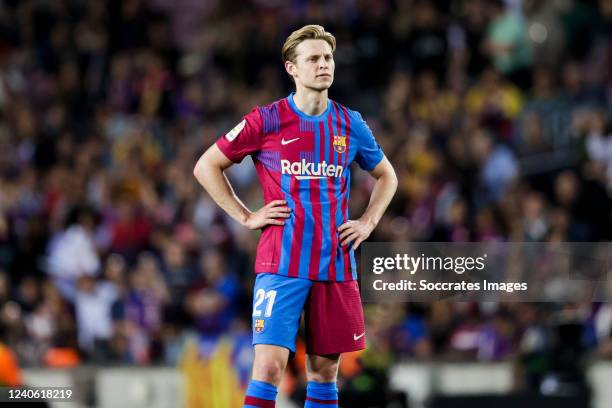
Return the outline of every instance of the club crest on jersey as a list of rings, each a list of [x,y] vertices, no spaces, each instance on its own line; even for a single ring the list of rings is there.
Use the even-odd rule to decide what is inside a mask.
[[[264,331],[265,323],[264,319],[256,319],[255,321],[254,328],[256,333],[261,333]]]
[[[334,135],[333,146],[335,151],[339,153],[344,153],[346,150],[346,136]]]
[[[231,142],[232,141],[236,138],[246,125],[246,120],[243,120],[238,124],[231,130],[225,135],[226,139]]]

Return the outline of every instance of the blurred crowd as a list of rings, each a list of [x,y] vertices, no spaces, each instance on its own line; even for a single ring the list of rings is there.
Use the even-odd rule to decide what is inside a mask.
[[[612,236],[612,0],[336,1],[106,0],[5,0],[0,3],[0,336],[25,365],[67,366],[85,362],[133,364],[176,364],[186,337],[195,334],[210,341],[222,335],[249,336],[253,257],[258,236],[237,225],[218,209],[193,178],[192,169],[199,155],[255,105],[264,105],[289,94],[292,85],[281,64],[280,48],[288,33],[306,23],[320,23],[337,37],[336,76],[330,97],[362,113],[396,169],[400,182],[398,193],[371,239],[379,241],[608,241]],[[539,376],[552,353],[561,349],[612,357],[612,308],[605,304],[489,304],[436,302],[424,304],[366,306],[370,351],[361,356],[366,365],[386,368],[398,357],[417,358],[520,359],[526,372]],[[253,209],[263,204],[258,182],[248,160],[230,169],[229,176],[238,195]],[[365,209],[374,180],[356,169],[350,205],[353,217]],[[576,344],[566,344],[568,334],[575,332]]]

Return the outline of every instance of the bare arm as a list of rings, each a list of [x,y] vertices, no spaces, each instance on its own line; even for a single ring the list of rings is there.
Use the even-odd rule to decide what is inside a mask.
[[[361,242],[367,239],[378,223],[392,199],[397,189],[398,181],[394,170],[391,164],[385,156],[382,161],[369,173],[377,179],[370,197],[369,204],[363,215],[358,220],[349,220],[338,228],[340,235],[340,242],[343,245],[353,242],[353,249],[357,249]]]
[[[269,203],[256,212],[251,212],[240,200],[236,195],[223,171],[234,163],[227,158],[214,143],[199,159],[194,169],[194,175],[198,181],[216,203],[229,215],[236,221],[250,229],[258,229],[268,225],[284,225],[283,218],[289,217],[290,209],[284,205],[287,203],[283,200],[276,200]]]

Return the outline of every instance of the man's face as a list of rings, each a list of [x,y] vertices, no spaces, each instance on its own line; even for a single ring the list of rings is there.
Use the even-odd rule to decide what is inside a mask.
[[[328,89],[333,82],[333,78],[335,66],[333,58],[331,46],[324,40],[319,39],[315,40],[303,40],[296,48],[296,57],[294,62],[288,61],[285,64],[288,73],[293,76],[297,86],[301,86],[318,91],[322,91]]]

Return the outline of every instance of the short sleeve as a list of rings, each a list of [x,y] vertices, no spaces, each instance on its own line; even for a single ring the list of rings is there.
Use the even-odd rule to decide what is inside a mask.
[[[359,113],[355,112],[356,118],[355,134],[357,137],[358,149],[356,155],[356,161],[361,168],[367,171],[371,171],[380,163],[384,156],[384,154],[381,148],[376,141],[371,130]]]
[[[216,143],[218,147],[228,159],[239,164],[246,156],[260,150],[262,143],[262,121],[258,109],[255,108],[248,114],[244,117],[242,121],[226,134],[218,139]]]

